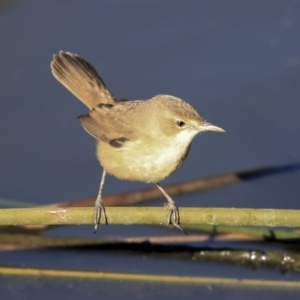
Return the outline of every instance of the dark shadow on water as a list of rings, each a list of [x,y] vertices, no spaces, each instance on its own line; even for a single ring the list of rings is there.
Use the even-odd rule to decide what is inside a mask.
[[[298,164],[292,164],[280,166],[270,167],[260,168],[254,169],[250,171],[246,171],[238,172],[237,175],[238,176],[240,180],[248,180],[259,179],[263,177],[268,176],[276,175],[286,173],[299,171],[300,169],[300,163],[296,163]]]

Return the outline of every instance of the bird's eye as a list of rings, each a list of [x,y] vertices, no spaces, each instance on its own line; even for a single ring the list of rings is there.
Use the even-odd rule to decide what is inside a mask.
[[[177,126],[182,128],[183,127],[186,125],[184,121],[180,120],[177,120],[176,123]]]

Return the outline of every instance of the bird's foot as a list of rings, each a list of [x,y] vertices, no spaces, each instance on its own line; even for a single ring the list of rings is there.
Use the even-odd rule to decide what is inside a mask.
[[[173,203],[168,202],[167,204],[166,202],[166,206],[168,209],[168,215],[167,226],[171,224],[180,230],[187,235],[188,235],[180,226],[180,221],[179,210],[177,206]],[[172,221],[173,218],[173,223]]]
[[[95,208],[94,223],[94,233],[96,233],[101,216],[101,212],[103,212],[104,222],[106,225],[107,223],[107,218],[105,208],[103,204],[102,198],[101,197],[97,197],[95,204]]]

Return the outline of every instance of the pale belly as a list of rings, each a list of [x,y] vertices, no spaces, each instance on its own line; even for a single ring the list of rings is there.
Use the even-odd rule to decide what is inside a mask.
[[[97,149],[97,156],[104,169],[110,174],[122,180],[139,181],[151,183],[156,183],[161,181],[177,170],[187,156],[189,150],[190,144],[184,143],[174,143],[174,140],[173,140],[168,143],[164,142],[160,147],[154,146],[148,143],[146,148],[140,141],[131,142],[121,149],[116,149],[103,142],[99,142]]]

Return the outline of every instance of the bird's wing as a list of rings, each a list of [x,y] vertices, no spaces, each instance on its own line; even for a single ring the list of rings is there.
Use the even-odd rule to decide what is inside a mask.
[[[120,148],[128,141],[133,141],[137,139],[137,135],[138,131],[134,126],[128,124],[131,119],[130,115],[131,111],[127,109],[129,107],[121,102],[115,105],[111,104],[102,104],[102,103],[91,109],[89,113],[79,117],[79,120],[84,129],[97,140],[101,140],[108,143],[115,148]]]
[[[113,95],[108,90],[94,67],[78,55],[67,52],[60,51],[58,55],[54,55],[51,64],[51,69],[54,76],[61,83],[87,106],[91,109],[100,103],[114,103],[115,99]]]

